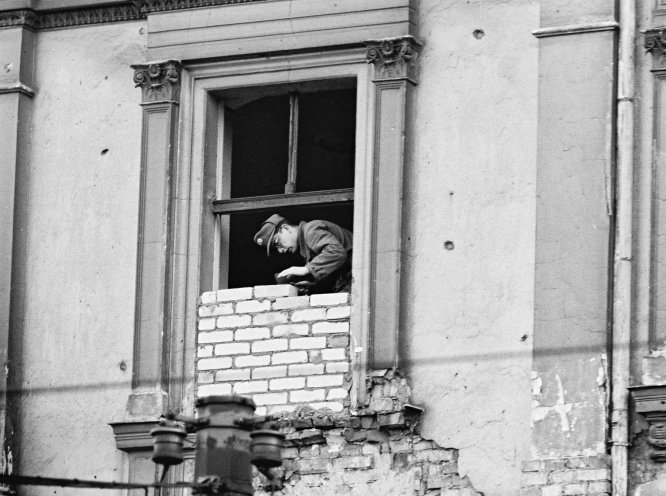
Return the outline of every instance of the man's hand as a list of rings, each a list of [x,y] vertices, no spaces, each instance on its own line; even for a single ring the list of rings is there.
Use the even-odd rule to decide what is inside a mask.
[[[301,267],[297,266],[293,266],[286,269],[279,273],[277,277],[301,277],[306,276],[311,273],[306,265]]]

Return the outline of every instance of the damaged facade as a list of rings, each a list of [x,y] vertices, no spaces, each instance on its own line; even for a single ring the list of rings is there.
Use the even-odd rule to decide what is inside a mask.
[[[0,227],[0,348],[5,366],[0,397],[3,473],[8,474],[150,483],[159,475],[151,459],[151,430],[164,413],[192,415],[198,396],[239,394],[253,398],[259,414],[273,414],[286,437],[280,494],[347,494],[473,496],[651,495],[666,490],[666,343],[662,216],[666,2],[506,0],[5,0],[0,7]],[[351,293],[298,296],[292,286],[272,285],[274,273],[298,261],[269,257],[251,241],[261,221],[274,211],[299,219],[326,218],[354,231]],[[76,494],[76,489],[4,487],[19,494]],[[168,474],[171,481],[192,479],[192,444],[185,463]],[[265,479],[256,475],[255,494],[266,494]]]

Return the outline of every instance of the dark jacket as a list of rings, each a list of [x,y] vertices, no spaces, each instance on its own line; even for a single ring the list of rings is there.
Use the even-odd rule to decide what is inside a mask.
[[[310,222],[301,222],[298,227],[298,249],[301,256],[306,260],[306,264],[315,282],[312,292],[338,291],[350,291],[351,280],[352,236],[350,231],[330,222],[321,220],[315,220]]]

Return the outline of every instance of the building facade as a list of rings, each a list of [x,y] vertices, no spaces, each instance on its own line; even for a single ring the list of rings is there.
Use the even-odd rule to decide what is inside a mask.
[[[0,7],[0,226],[0,351],[5,364],[1,395],[2,466],[5,474],[149,483],[159,476],[150,458],[152,428],[165,412],[192,416],[196,397],[234,393],[253,397],[258,413],[278,415],[286,438],[282,494],[591,495],[658,494],[666,485],[666,413],[662,273],[662,131],[666,2],[514,0],[5,0]],[[271,257],[252,243],[252,234],[272,211],[303,221],[323,217],[354,231],[352,292],[298,296],[290,285],[272,285],[274,273],[298,261]],[[186,462],[169,475],[172,481],[192,478],[191,449]],[[55,489],[16,486],[18,494],[44,494]],[[256,476],[257,495],[266,481]]]

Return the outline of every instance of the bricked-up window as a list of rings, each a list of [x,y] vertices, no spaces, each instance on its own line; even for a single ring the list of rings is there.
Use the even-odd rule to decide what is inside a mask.
[[[274,274],[291,265],[304,265],[299,256],[276,255],[267,258],[265,249],[254,245],[253,237],[264,219],[272,213],[278,213],[294,222],[322,219],[332,221],[352,231],[356,108],[356,81],[350,77],[333,80],[226,90],[217,95],[223,108],[223,124],[218,126],[223,160],[218,160],[217,181],[217,199],[213,201],[213,210],[218,217],[213,287],[234,288],[274,283]]]

